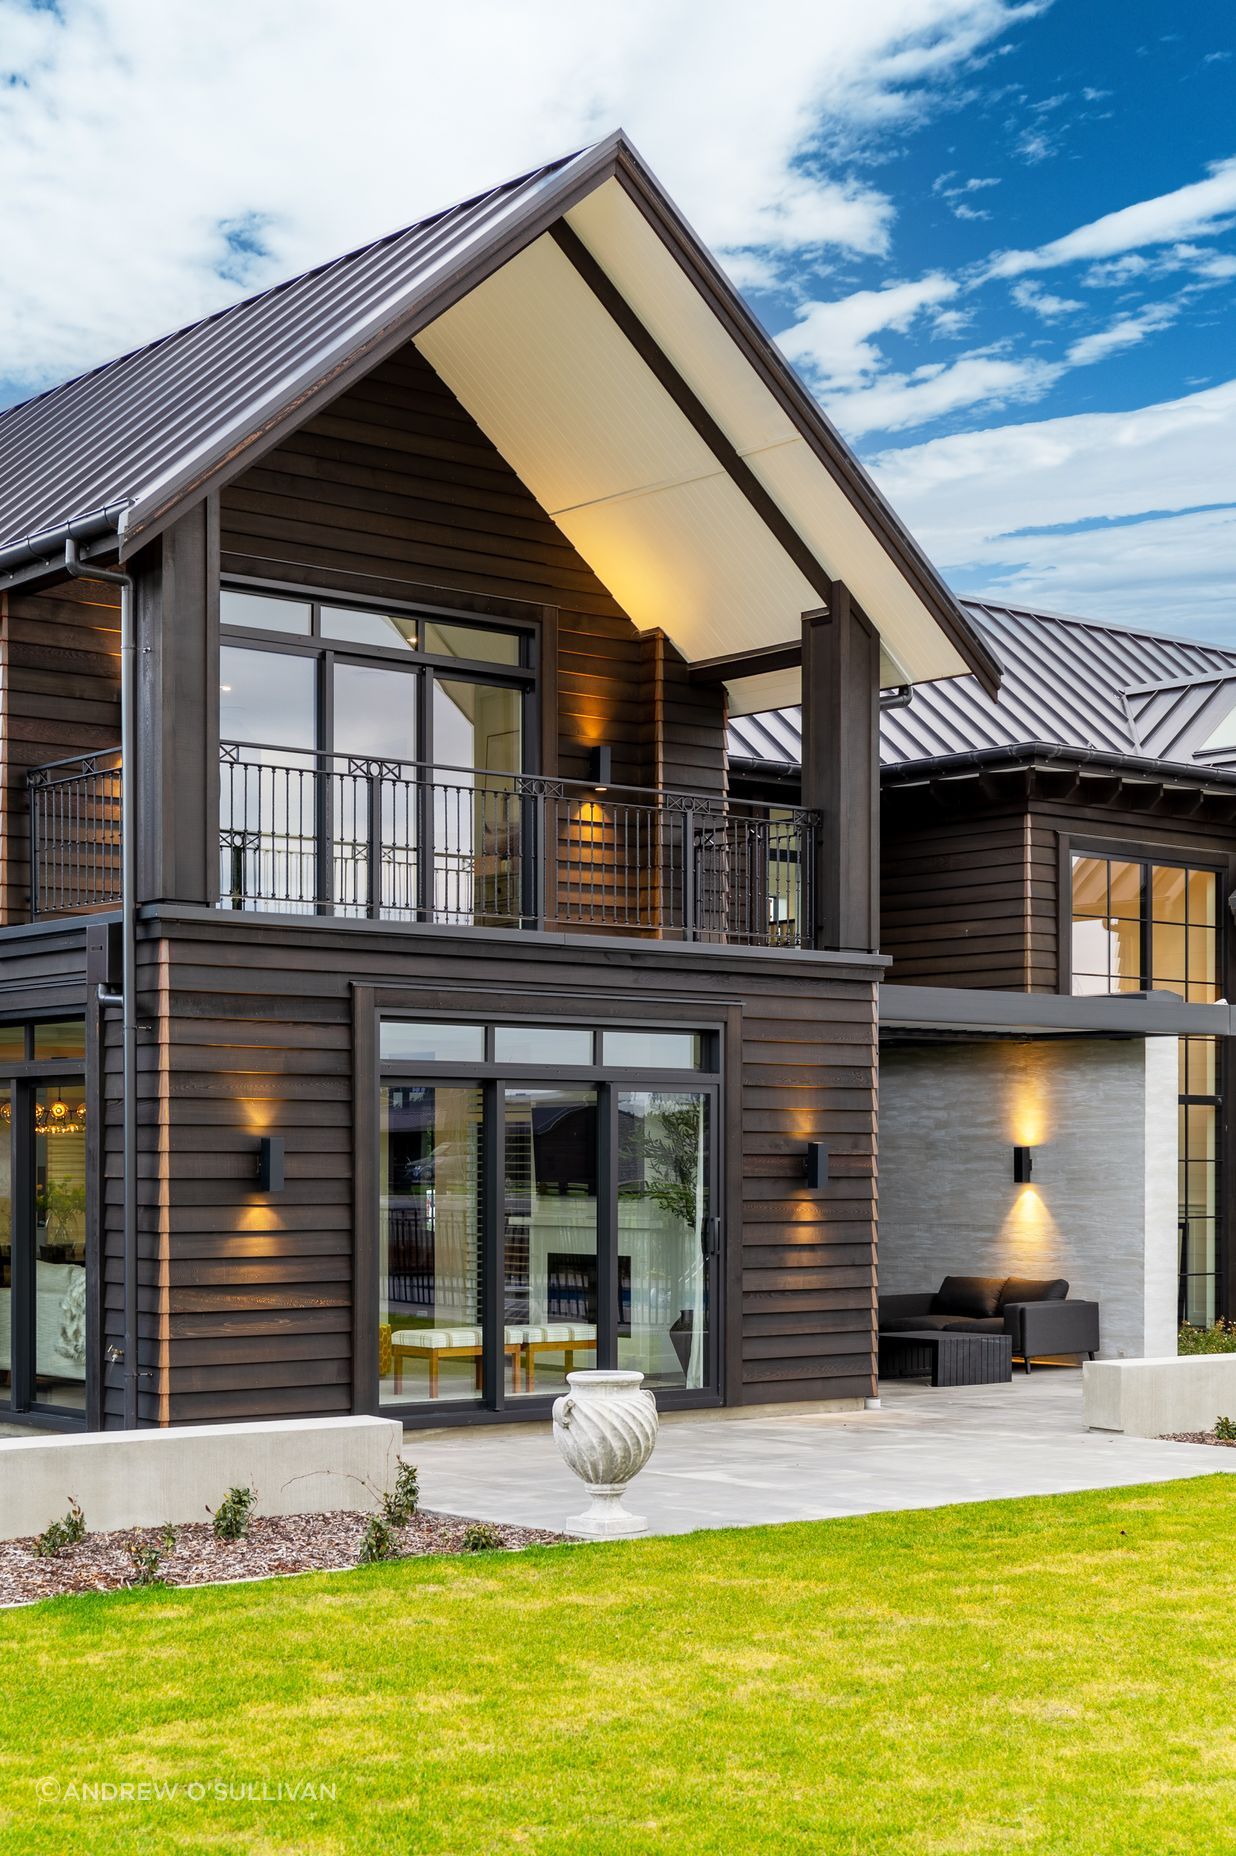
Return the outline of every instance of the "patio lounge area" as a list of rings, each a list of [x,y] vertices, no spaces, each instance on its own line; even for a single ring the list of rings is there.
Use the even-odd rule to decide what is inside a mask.
[[[882,1408],[863,1412],[679,1414],[664,1418],[656,1453],[629,1491],[628,1506],[649,1519],[650,1532],[670,1534],[710,1528],[758,1525],[1158,1482],[1236,1469],[1236,1452],[1086,1431],[1082,1416],[1082,1373],[1073,1367],[1043,1367],[1028,1378],[1016,1374],[1012,1383],[935,1389],[910,1380],[882,1384]],[[527,1526],[556,1527],[582,1507],[582,1489],[557,1455],[548,1423],[483,1431],[418,1432],[405,1449],[420,1468],[423,1503],[432,1509]]]

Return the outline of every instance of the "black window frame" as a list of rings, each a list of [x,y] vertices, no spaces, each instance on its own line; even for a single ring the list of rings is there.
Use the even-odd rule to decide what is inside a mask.
[[[605,1356],[608,1330],[615,1334],[618,1304],[617,1183],[611,1170],[618,1153],[618,1100],[623,1090],[656,1089],[700,1093],[709,1098],[707,1285],[710,1311],[704,1388],[657,1388],[657,1403],[662,1410],[720,1407],[724,1403],[726,1270],[725,1266],[726,1100],[725,1025],[709,1018],[647,1018],[563,1012],[443,1010],[405,1003],[382,1005],[375,1014],[376,1096],[387,1086],[480,1087],[486,1160],[481,1240],[482,1278],[501,1285],[504,1265],[498,1209],[501,1197],[498,1169],[504,1156],[506,1087],[572,1085],[596,1088],[596,1135],[598,1307],[598,1365],[617,1365]],[[378,1396],[372,1409],[405,1422],[441,1426],[545,1417],[557,1393],[507,1395],[497,1295],[489,1294],[482,1303],[482,1395],[453,1409],[427,1401],[384,1402]],[[381,1059],[381,1025],[385,1020],[485,1026],[484,1061]],[[523,1024],[538,1028],[591,1029],[594,1061],[581,1065],[496,1062],[493,1052],[496,1027]],[[694,1070],[607,1066],[601,1061],[605,1031],[686,1032],[700,1036],[700,1063]],[[365,1343],[376,1359],[382,1284],[376,1256]],[[374,1139],[380,1141],[380,1111],[374,1108]],[[375,1186],[381,1172],[375,1152],[373,1170]],[[377,1233],[380,1210],[375,1202],[373,1230]]]

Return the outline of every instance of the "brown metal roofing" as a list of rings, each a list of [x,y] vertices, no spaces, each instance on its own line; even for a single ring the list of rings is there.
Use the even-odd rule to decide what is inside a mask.
[[[1043,743],[1188,764],[1236,699],[1236,651],[1168,636],[1022,608],[963,600],[963,611],[997,656],[1004,670],[999,698],[994,700],[969,676],[918,685],[909,704],[881,715],[881,763],[886,767]],[[734,757],[796,766],[801,758],[801,710],[797,707],[732,719],[729,750]]]
[[[139,523],[196,474],[202,475],[238,437],[257,430],[375,341],[390,324],[460,271],[482,247],[488,249],[576,164],[584,165],[591,149],[549,164],[170,334],[0,414],[0,546],[121,502]]]
[[[989,688],[998,682],[996,664],[964,618],[959,605],[776,348],[676,211],[620,130],[614,135],[146,345],[0,415],[0,581],[50,566],[61,556],[67,527],[96,554],[108,550],[108,533],[120,527],[122,556],[153,535],[208,486],[221,483],[426,326],[548,229],[608,178],[620,178],[711,306],[746,360],[763,378],[941,631]]]

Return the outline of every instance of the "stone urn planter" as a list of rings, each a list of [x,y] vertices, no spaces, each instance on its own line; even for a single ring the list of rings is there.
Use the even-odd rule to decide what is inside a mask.
[[[567,1525],[577,1532],[598,1537],[616,1537],[644,1532],[648,1522],[625,1508],[622,1498],[628,1484],[649,1460],[658,1435],[658,1416],[653,1393],[642,1389],[643,1373],[636,1371],[594,1369],[568,1373],[569,1392],[555,1401],[552,1412],[554,1440],[566,1463],[585,1484],[590,1497],[589,1507],[580,1515],[568,1518]]]

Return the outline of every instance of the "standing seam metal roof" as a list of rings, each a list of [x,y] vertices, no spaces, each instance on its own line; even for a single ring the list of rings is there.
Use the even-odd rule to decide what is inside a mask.
[[[161,485],[196,457],[204,462],[236,424],[254,426],[297,391],[328,374],[334,357],[348,354],[440,275],[529,202],[587,150],[574,153],[188,325],[0,413],[0,543],[8,543],[110,505],[150,501]]]
[[[1189,763],[1220,721],[1236,704],[1236,651],[1178,638],[1019,607],[963,599],[963,611],[1003,664],[1000,698],[990,698],[971,675],[917,686],[910,704],[881,715],[881,764],[888,766],[1043,742]],[[729,751],[734,758],[795,765],[801,760],[801,709],[796,707],[732,719]]]

